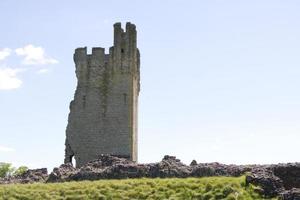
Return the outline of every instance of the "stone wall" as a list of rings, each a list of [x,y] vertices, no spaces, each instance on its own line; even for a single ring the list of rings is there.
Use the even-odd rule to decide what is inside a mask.
[[[74,99],[70,104],[70,111],[66,133],[65,163],[71,162],[73,155],[76,161],[76,166],[79,167],[91,160],[95,159],[100,154],[108,154],[121,156],[136,161],[137,159],[137,113],[138,97],[140,85],[139,64],[139,52],[137,48],[136,31],[136,26],[128,22],[126,25],[126,31],[122,30],[121,23],[116,23],[114,26],[114,46],[109,49],[109,54],[105,54],[104,48],[92,48],[92,54],[88,56],[86,47],[76,49],[74,55],[74,60],[76,67],[76,74],[78,81]]]

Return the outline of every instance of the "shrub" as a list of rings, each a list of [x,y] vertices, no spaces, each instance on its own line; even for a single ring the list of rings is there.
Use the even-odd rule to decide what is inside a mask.
[[[6,163],[2,162],[0,164],[0,178],[2,178],[12,175],[12,174],[15,170],[10,163]]]
[[[18,169],[13,172],[13,176],[21,175],[25,173],[28,169],[28,167],[24,166],[19,166],[21,167],[17,168]]]

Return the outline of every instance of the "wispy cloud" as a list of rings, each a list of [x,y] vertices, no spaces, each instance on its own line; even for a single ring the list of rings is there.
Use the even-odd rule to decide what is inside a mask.
[[[24,70],[20,69],[6,68],[0,68],[0,90],[10,90],[19,88],[22,84],[22,82],[17,76],[18,73]],[[1,145],[0,147],[0,152],[1,150]]]
[[[10,55],[12,50],[9,48],[3,48],[5,49],[1,49],[0,52],[0,61],[3,60]]]
[[[14,152],[15,150],[16,149],[12,148],[0,145],[0,152]]]
[[[17,48],[15,51],[17,55],[22,56],[24,56],[24,61],[23,59],[22,64],[27,65],[40,65],[51,64],[55,64],[59,62],[57,60],[46,55],[45,50],[41,47],[35,46],[31,44],[30,44],[26,46],[21,48]]]
[[[46,68],[44,68],[39,70],[38,69],[37,74],[45,74],[50,72],[50,70]]]

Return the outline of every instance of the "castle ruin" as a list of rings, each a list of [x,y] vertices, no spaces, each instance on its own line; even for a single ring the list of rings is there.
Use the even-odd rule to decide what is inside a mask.
[[[114,24],[114,44],[109,50],[109,54],[105,54],[105,49],[98,47],[92,48],[92,54],[87,54],[87,48],[76,48],[74,55],[74,60],[76,68],[77,86],[74,97],[70,104],[70,110],[66,132],[65,149],[65,163],[71,162],[74,156],[77,168],[88,162],[96,158],[101,154],[109,154],[127,158],[137,162],[137,120],[138,98],[140,87],[140,57],[137,45],[136,29],[135,25],[127,22],[125,31],[121,28],[121,23]]]

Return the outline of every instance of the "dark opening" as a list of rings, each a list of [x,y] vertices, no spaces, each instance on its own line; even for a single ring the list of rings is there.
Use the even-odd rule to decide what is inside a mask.
[[[69,158],[69,161],[74,167],[73,162],[73,157],[75,156],[71,155]]]
[[[83,104],[83,108],[85,108],[86,104],[86,97],[85,94],[82,98]]]
[[[127,100],[127,95],[128,94],[124,93],[123,92],[124,104],[126,104]]]
[[[122,47],[121,52],[122,53],[124,53],[124,49]]]

